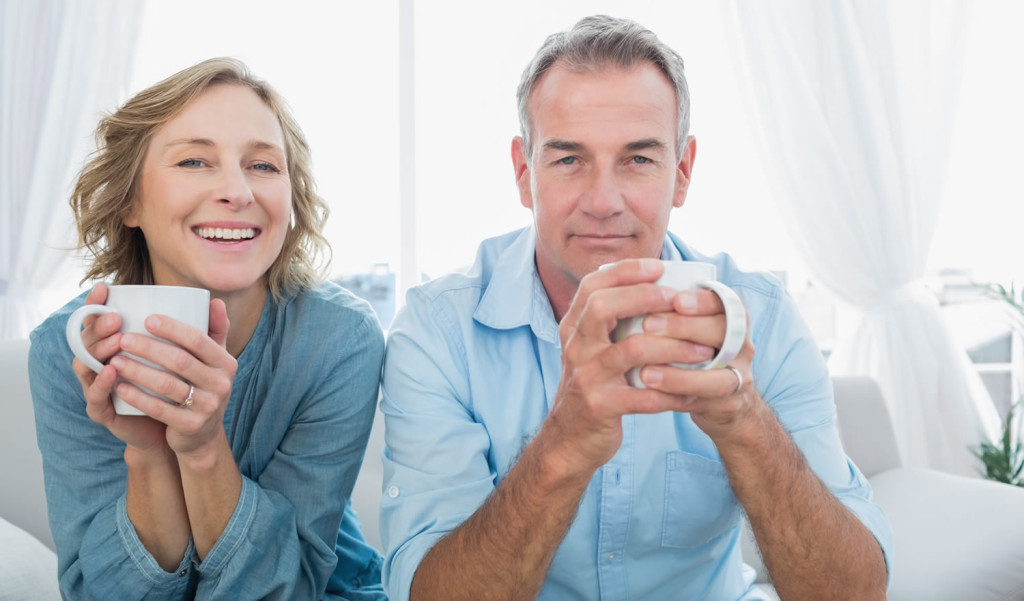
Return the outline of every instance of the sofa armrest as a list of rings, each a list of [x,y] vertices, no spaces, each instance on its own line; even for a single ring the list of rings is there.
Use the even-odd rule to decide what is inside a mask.
[[[55,553],[28,533],[0,517],[0,601],[44,601],[58,601],[62,598],[58,587],[57,560]]]
[[[845,451],[867,478],[902,465],[888,407],[877,382],[868,377],[852,376],[837,376],[832,378],[837,414],[837,425]]]
[[[0,340],[0,380],[4,387],[0,400],[0,472],[3,476],[4,491],[0,496],[0,517],[31,534],[52,549],[54,545],[48,523],[41,454],[37,442],[33,406],[30,390],[28,371],[29,340],[25,339]]]
[[[984,480],[968,478],[925,469],[895,468],[869,479],[874,490],[874,500],[883,508],[891,523],[894,537],[893,556],[889,558],[892,571],[888,600],[893,601],[914,601],[925,599],[932,601],[1004,601],[1024,598],[1024,488]]]

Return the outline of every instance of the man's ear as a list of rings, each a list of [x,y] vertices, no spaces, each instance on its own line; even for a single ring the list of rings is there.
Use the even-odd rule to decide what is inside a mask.
[[[680,159],[677,165],[675,194],[673,200],[673,206],[677,208],[682,206],[685,200],[691,178],[692,170],[695,159],[696,149],[696,139],[692,136],[688,136],[684,145],[680,152]]]
[[[533,206],[529,161],[526,155],[526,148],[525,143],[522,137],[518,136],[512,140],[511,149],[511,156],[513,164],[516,184],[519,192],[521,204],[525,207],[532,210]]]

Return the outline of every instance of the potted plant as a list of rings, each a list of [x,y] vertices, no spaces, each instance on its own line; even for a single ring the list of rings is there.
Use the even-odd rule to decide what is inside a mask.
[[[1024,445],[1015,431],[1014,420],[1017,410],[1022,406],[1019,400],[1010,409],[1004,424],[1002,435],[998,444],[983,442],[978,449],[973,451],[983,464],[984,468],[983,474],[985,478],[1013,485],[1024,487]]]
[[[1024,403],[1021,398],[1010,407],[1004,423],[1002,434],[999,441],[995,444],[986,441],[972,451],[981,461],[984,467],[984,478],[1024,487],[1024,442],[1022,442],[1017,422],[1019,421],[1018,413]],[[1012,283],[1009,290],[997,283],[990,283],[981,286],[989,296],[1006,302],[1009,306],[1014,329],[1024,332],[1024,295],[1018,296]]]

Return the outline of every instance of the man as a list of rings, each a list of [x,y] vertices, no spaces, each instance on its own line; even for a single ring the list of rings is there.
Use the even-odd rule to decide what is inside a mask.
[[[383,382],[386,446],[382,528],[386,550],[385,585],[392,600],[571,599],[760,599],[740,558],[740,516],[745,510],[777,590],[783,599],[883,599],[888,575],[883,552],[892,537],[865,481],[845,456],[838,441],[828,372],[793,304],[774,278],[740,272],[726,256],[703,258],[667,231],[669,212],[683,205],[695,157],[696,143],[688,134],[688,97],[681,59],[650,32],[630,21],[593,16],[548,39],[526,71],[518,92],[522,132],[511,148],[521,203],[533,212],[535,226],[482,243],[474,267],[415,288],[390,332]],[[721,281],[738,292],[749,314],[748,339],[729,369],[683,370],[667,364],[706,361],[725,336],[723,306],[712,291],[678,293],[653,285],[663,269],[658,259],[713,261]],[[615,342],[610,335],[618,319],[645,313],[644,333]],[[639,365],[646,390],[629,387],[623,374]]]

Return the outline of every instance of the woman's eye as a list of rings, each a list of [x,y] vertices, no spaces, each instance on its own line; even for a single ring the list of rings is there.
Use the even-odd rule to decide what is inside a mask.
[[[190,158],[182,161],[178,163],[179,166],[188,167],[200,167],[204,165],[203,161],[199,159]]]
[[[281,172],[275,165],[268,163],[262,162],[253,165],[253,169],[258,170],[271,172],[276,173]]]

